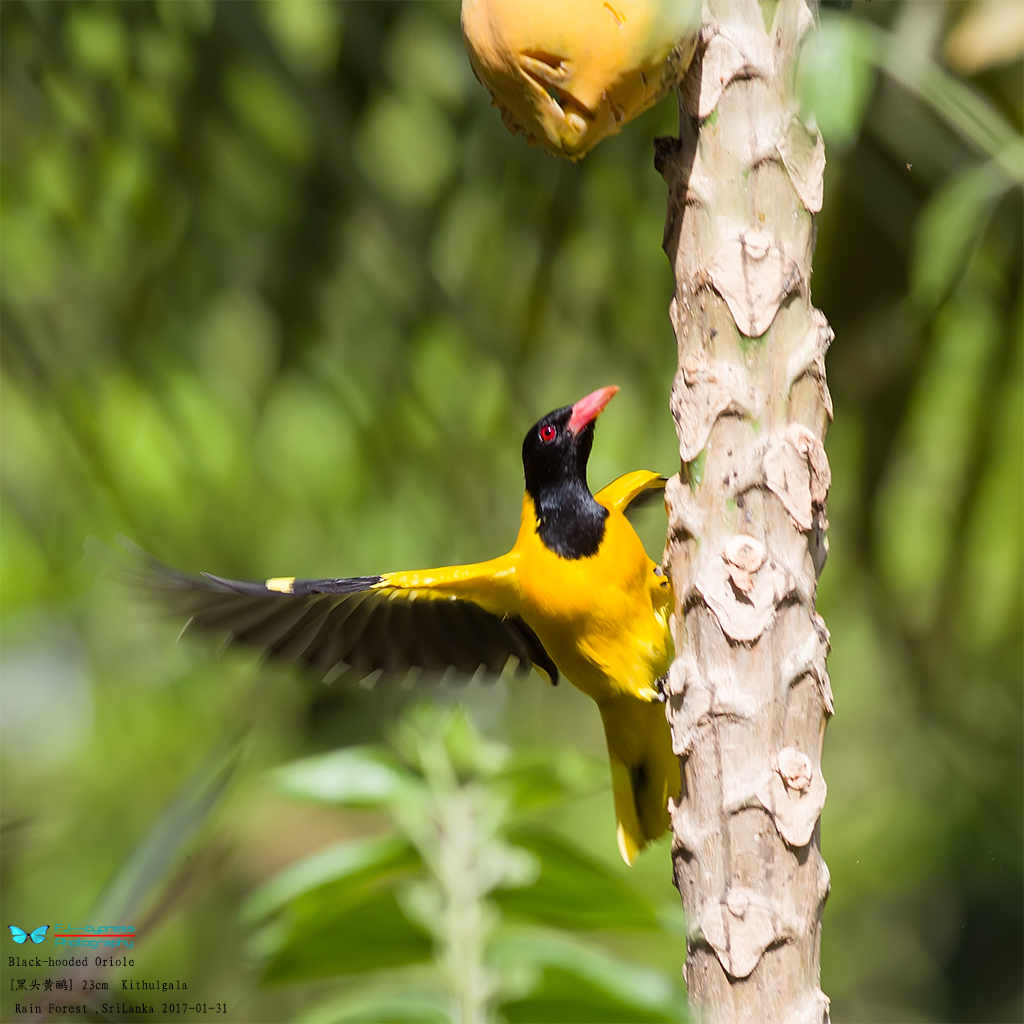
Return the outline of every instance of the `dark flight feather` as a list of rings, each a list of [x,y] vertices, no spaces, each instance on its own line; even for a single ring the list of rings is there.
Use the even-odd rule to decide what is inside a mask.
[[[393,675],[415,668],[437,673],[452,667],[469,675],[481,669],[500,674],[512,657],[518,661],[517,672],[525,673],[535,666],[557,684],[559,671],[536,635],[518,616],[497,617],[471,601],[434,596],[430,591],[380,587],[381,576],[294,581],[291,594],[269,589],[262,583],[232,580],[206,573],[198,575],[185,574],[161,562],[124,539],[122,544],[134,557],[128,567],[129,576],[159,598],[168,611],[188,618],[187,629],[227,637],[228,642],[262,649],[276,658],[302,665],[322,677],[333,679],[347,673],[366,674],[377,670]]]

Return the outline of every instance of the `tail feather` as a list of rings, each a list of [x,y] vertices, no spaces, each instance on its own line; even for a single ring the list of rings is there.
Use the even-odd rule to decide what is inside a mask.
[[[605,730],[611,768],[619,850],[625,862],[632,865],[641,850],[650,842],[660,837],[671,825],[667,806],[669,797],[679,798],[680,778],[678,760],[671,748],[671,737],[663,706],[656,702],[646,703],[631,696],[603,703],[600,707]]]

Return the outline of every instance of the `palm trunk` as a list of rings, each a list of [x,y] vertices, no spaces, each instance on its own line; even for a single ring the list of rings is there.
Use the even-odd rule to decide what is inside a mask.
[[[679,367],[671,398],[683,466],[668,488],[669,530],[666,558],[677,601],[673,624],[677,655],[668,679],[669,719],[683,774],[683,793],[672,809],[675,877],[690,922],[686,974],[692,1006],[700,1019],[719,1022],[827,1022],[829,1001],[818,986],[821,916],[830,881],[820,850],[818,822],[826,791],[819,760],[832,697],[825,665],[829,634],[815,609],[816,583],[826,555],[824,503],[831,477],[822,442],[831,411],[823,360],[832,332],[809,298],[815,212],[821,207],[824,152],[820,135],[800,119],[795,89],[796,53],[814,18],[804,0],[707,0],[699,55],[680,89],[680,137],[658,140],[656,164],[670,186],[665,245],[677,282],[670,312],[678,343]]]

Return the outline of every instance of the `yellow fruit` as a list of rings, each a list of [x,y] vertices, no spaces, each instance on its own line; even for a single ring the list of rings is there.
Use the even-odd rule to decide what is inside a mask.
[[[675,86],[692,59],[700,26],[701,3],[695,0],[462,0],[462,26],[464,39],[475,74],[488,89],[510,132],[523,132],[530,143],[571,159],[579,159],[604,137],[618,132],[621,126],[654,104]]]

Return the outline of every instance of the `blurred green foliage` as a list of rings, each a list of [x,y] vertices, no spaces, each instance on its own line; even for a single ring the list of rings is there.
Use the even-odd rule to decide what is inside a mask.
[[[0,624],[3,630],[3,900],[7,920],[84,922],[109,882],[127,884],[149,837],[178,820],[182,847],[152,876],[140,917],[159,922],[135,952],[139,975],[184,978],[204,999],[228,1001],[235,1020],[364,1017],[345,980],[260,985],[263,962],[241,913],[295,871],[354,841],[379,850],[390,819],[336,795],[296,803],[273,766],[379,740],[411,695],[404,687],[318,689],[273,666],[175,641],[176,630],[81,566],[82,538],[122,532],[171,563],[239,576],[352,574],[489,557],[510,544],[519,515],[521,433],[541,414],[607,382],[624,388],[600,424],[590,475],[595,486],[637,466],[673,471],[678,457],[666,400],[676,361],[667,311],[673,280],[660,247],[666,190],[653,168],[651,138],[674,131],[673,102],[664,102],[575,166],[545,157],[508,135],[467,68],[454,3],[201,2],[8,3],[0,4],[0,539]],[[818,601],[833,633],[832,673],[837,711],[824,748],[830,791],[821,830],[834,888],[825,915],[821,978],[837,1020],[1020,1020],[1022,1015],[1022,348],[1020,148],[1022,63],[971,28],[981,4],[862,4],[829,13],[800,75],[806,103],[825,133],[829,160],[813,291],[837,333],[828,365],[837,416],[826,441],[833,468],[831,550]],[[586,947],[555,932],[495,938],[489,963],[514,977],[530,955],[543,967],[539,989],[501,1007],[508,1020],[590,1019],[621,959],[675,973],[685,949],[681,936],[609,930],[596,893],[575,910],[593,933]],[[525,742],[604,755],[598,719],[581,694],[534,679],[459,690],[478,728],[516,749]],[[547,865],[570,838],[655,907],[674,901],[666,843],[629,872],[617,861],[609,791],[534,812],[561,839],[506,835]],[[249,737],[233,782],[191,840],[206,804],[180,800],[240,727]],[[507,917],[555,907],[562,876],[541,899],[527,887],[500,889]],[[394,995],[389,1019],[427,1019],[422,1002]],[[643,534],[656,556],[664,526],[653,518]],[[648,982],[621,976],[623,1005]],[[407,948],[436,948],[426,931]]]
[[[657,971],[628,964],[558,931],[663,930],[656,908],[621,880],[620,875],[556,833],[522,820],[525,813],[595,788],[603,773],[601,764],[573,754],[516,754],[479,736],[463,714],[426,705],[403,715],[389,748],[362,745],[301,760],[276,772],[279,786],[291,796],[338,806],[386,809],[397,828],[383,837],[344,841],[291,865],[253,894],[243,911],[247,921],[262,925],[253,942],[267,981],[279,983],[321,977],[361,975],[357,983],[307,1014],[313,1020],[486,1020],[497,1010],[502,1020],[673,1021],[686,1014],[683,986]]]

